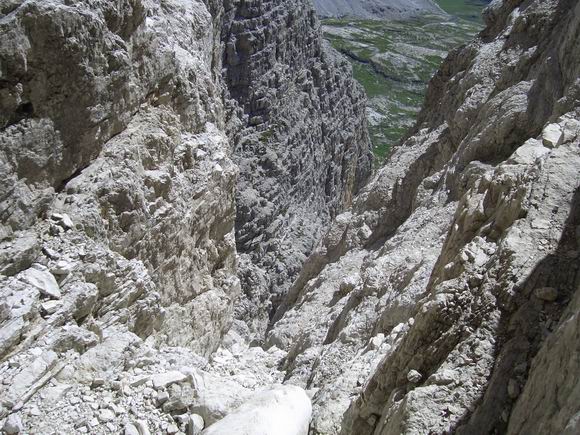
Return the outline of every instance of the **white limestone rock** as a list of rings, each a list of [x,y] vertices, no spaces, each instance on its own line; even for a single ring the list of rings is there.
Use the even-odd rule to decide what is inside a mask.
[[[42,312],[47,315],[51,315],[58,311],[59,308],[63,305],[63,301],[61,300],[48,300],[50,301],[43,302],[41,305]]]
[[[179,371],[169,371],[169,372],[153,375],[151,379],[153,383],[154,388],[158,390],[166,387],[172,384],[182,382],[186,380],[187,376]]]
[[[554,148],[558,146],[562,143],[564,136],[563,132],[559,124],[552,123],[554,124],[549,124],[543,129],[542,134],[543,145],[549,148]]]
[[[201,434],[205,426],[204,419],[200,415],[196,414],[192,414],[188,416],[186,423],[187,427],[187,435],[197,435]]]
[[[134,424],[130,423],[129,423],[125,426],[124,431],[124,435],[140,435],[140,433],[136,426]]]
[[[54,213],[51,215],[51,219],[57,222],[57,224],[61,226],[66,230],[70,230],[74,228],[74,224],[70,216],[65,213],[61,214],[62,213]]]
[[[411,383],[415,384],[421,381],[422,377],[422,376],[418,371],[414,370],[410,370],[407,375],[407,380]]]
[[[30,268],[20,274],[19,279],[26,283],[31,285],[40,291],[42,295],[55,299],[59,299],[62,297],[60,288],[53,274],[44,266],[39,264],[35,264]]]
[[[310,399],[302,388],[290,385],[281,385],[269,389],[257,392],[246,400],[242,405],[222,419],[210,426],[202,434],[207,435],[229,435],[235,433],[241,435],[254,435],[258,433],[266,435],[307,435],[312,411]]]
[[[8,435],[12,435],[17,434],[24,433],[24,427],[22,422],[20,418],[17,414],[11,414],[6,420],[3,427],[3,431]]]
[[[201,416],[204,421],[206,426],[208,426],[221,419],[239,406],[251,395],[252,391],[234,380],[224,376],[218,376],[205,372],[197,371],[193,381],[193,386],[195,393],[195,398],[190,408],[191,411]]]
[[[19,316],[8,321],[4,322],[0,328],[0,357],[1,357],[8,353],[9,350],[18,343],[26,330],[26,323],[23,318],[24,317]]]

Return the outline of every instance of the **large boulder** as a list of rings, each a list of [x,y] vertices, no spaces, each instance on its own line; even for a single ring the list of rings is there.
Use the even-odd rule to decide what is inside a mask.
[[[228,435],[232,434],[243,435],[307,435],[312,411],[311,402],[305,391],[300,387],[289,385],[280,385],[270,389],[259,391],[252,396],[236,410],[204,431],[202,435]]]

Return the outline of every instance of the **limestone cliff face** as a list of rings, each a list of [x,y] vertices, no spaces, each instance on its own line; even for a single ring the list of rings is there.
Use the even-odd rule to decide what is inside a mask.
[[[351,211],[340,215],[308,261],[276,316],[277,322],[269,332],[267,343],[288,351],[284,366],[287,380],[316,390],[312,427],[315,433],[372,434],[429,433],[574,433],[578,431],[579,395],[574,373],[578,373],[579,279],[580,87],[580,4],[573,0],[493,2],[485,14],[487,27],[475,42],[450,54],[430,84],[428,96],[416,128],[358,196]]]
[[[237,318],[246,320],[252,337],[263,338],[272,306],[276,307],[332,217],[344,209],[369,175],[371,167],[370,145],[366,127],[365,100],[362,88],[351,79],[350,66],[321,41],[318,22],[309,1],[272,0],[268,1],[239,1],[226,4],[225,21],[222,32],[225,47],[224,72],[229,95],[236,104],[234,124],[231,129],[233,152],[232,158],[241,170],[237,190],[236,240],[242,258],[240,272],[245,296],[237,305]]]
[[[146,329],[129,328],[146,336],[156,324],[161,325],[171,344],[191,344],[205,355],[213,350],[227,327],[239,285],[236,277],[233,226],[235,214],[234,197],[236,170],[228,155],[229,143],[223,131],[224,117],[219,76],[220,49],[209,13],[203,4],[157,3],[137,0],[121,2],[18,2],[3,12],[2,25],[2,224],[3,291],[13,292],[30,269],[46,266],[53,274],[59,263],[67,264],[67,270],[58,274],[65,308],[69,297],[74,298],[77,287],[90,287],[95,299],[82,318],[98,318],[118,309],[137,310]],[[38,313],[43,294],[32,289],[24,327],[14,330],[14,344],[52,318]],[[62,225],[61,214],[70,216],[73,225]],[[215,314],[213,306],[218,299],[223,311]],[[134,266],[137,277],[130,278]]]
[[[312,410],[311,432],[320,434],[481,433],[578,433],[579,393],[580,229],[580,4],[574,0],[494,1],[485,14],[487,27],[473,43],[450,54],[432,81],[419,122],[383,168],[363,187],[370,165],[362,93],[349,77],[348,67],[321,43],[315,16],[304,1],[60,0],[0,0],[0,425],[6,433],[196,433],[222,419],[209,433],[226,433],[233,426],[251,429],[253,415],[289,420],[290,434],[304,434]],[[265,347],[248,345],[265,332]]]

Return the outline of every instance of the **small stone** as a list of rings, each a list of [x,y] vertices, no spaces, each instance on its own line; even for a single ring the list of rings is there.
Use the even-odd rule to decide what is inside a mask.
[[[134,378],[129,383],[131,387],[137,387],[145,384],[149,380],[149,376],[138,376]]]
[[[189,417],[187,425],[187,435],[196,435],[200,434],[203,429],[204,429],[205,425],[204,419],[199,415],[197,414],[191,414]]]
[[[72,220],[67,214],[62,213],[53,213],[50,218],[54,221],[65,230],[69,230],[74,228],[74,224]]]
[[[115,416],[115,414],[112,410],[108,409],[101,409],[98,415],[99,420],[102,422],[108,422],[114,420]]]
[[[130,423],[126,425],[124,429],[124,435],[140,435],[139,431],[136,426],[131,423]]]
[[[162,405],[169,399],[169,395],[166,391],[159,393],[156,400],[157,406],[161,406]]]
[[[55,299],[61,299],[61,293],[60,288],[55,278],[45,266],[39,264],[35,264],[20,275],[20,279],[38,289],[42,295]]]
[[[507,388],[509,397],[512,399],[516,399],[519,396],[520,390],[517,380],[511,379],[508,382],[508,386]]]
[[[409,371],[407,375],[407,380],[412,383],[418,383],[422,379],[422,375],[417,371],[412,369],[412,370]]]
[[[90,406],[93,410],[98,410],[99,408],[99,404],[97,403],[91,403]]]
[[[18,434],[24,431],[24,427],[21,420],[19,416],[15,414],[11,414],[4,423],[3,430],[7,435]]]
[[[375,350],[379,349],[382,344],[383,344],[384,340],[385,339],[384,334],[381,333],[376,336],[370,339],[369,346],[370,349]]]
[[[170,371],[168,372],[154,375],[152,378],[154,388],[157,390],[164,388],[174,383],[184,382],[188,378],[184,374],[178,371]]]
[[[69,403],[73,404],[74,405],[80,403],[80,398],[77,397],[77,396],[73,396],[69,399]]]
[[[124,408],[120,406],[114,404],[110,404],[109,407],[117,416],[125,413],[126,412]]]
[[[167,433],[171,435],[176,434],[179,430],[179,428],[174,424],[170,424],[169,426],[168,424],[167,430],[166,428]]]
[[[91,384],[91,388],[97,388],[102,386],[105,384],[105,380],[102,378],[94,378]]]
[[[164,403],[162,408],[165,413],[171,413],[175,411],[179,411],[184,410],[187,408],[187,404],[185,403],[181,397],[172,397],[171,399]]]
[[[46,246],[42,248],[43,253],[48,257],[51,259],[56,260],[59,258],[60,258],[60,254],[56,251]]]
[[[50,300],[41,304],[41,310],[44,314],[49,315],[53,314],[62,306],[63,302],[60,300]]]
[[[543,129],[542,135],[543,145],[549,148],[554,148],[562,144],[563,136],[563,132],[558,124],[549,124]]]
[[[92,427],[94,427],[98,426],[99,422],[97,418],[93,418],[89,421],[89,425]]]
[[[62,275],[67,275],[73,270],[75,265],[72,263],[68,261],[64,260],[60,260],[51,268],[51,272],[55,275],[64,276]]]
[[[537,298],[548,302],[552,302],[556,300],[558,296],[558,292],[555,288],[549,287],[541,287],[543,288],[539,288],[535,289],[534,293]]]

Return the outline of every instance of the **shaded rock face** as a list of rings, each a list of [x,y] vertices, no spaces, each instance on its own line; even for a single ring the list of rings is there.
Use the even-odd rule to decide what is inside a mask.
[[[324,18],[337,17],[343,17],[367,19],[405,19],[426,13],[431,13],[444,14],[441,8],[432,0],[312,0],[319,16]]]
[[[344,209],[369,175],[371,167],[370,145],[366,128],[364,95],[359,85],[352,80],[350,66],[321,41],[318,22],[308,1],[273,1],[232,2],[226,6],[224,27],[222,34],[225,47],[224,73],[230,96],[233,100],[235,121],[231,131],[233,151],[232,158],[240,170],[237,192],[236,241],[241,256],[240,275],[245,296],[237,305],[236,318],[248,320],[250,337],[262,338],[270,315],[284,295],[331,218]]]
[[[373,434],[430,433],[573,433],[578,431],[578,387],[570,376],[578,371],[578,295],[580,291],[578,210],[580,149],[579,50],[580,3],[564,1],[493,2],[484,14],[488,26],[474,43],[451,53],[431,82],[425,105],[415,129],[355,199],[352,209],[338,216],[307,262],[277,314],[266,343],[289,352],[284,362],[287,381],[318,390],[313,399],[313,433]]]

